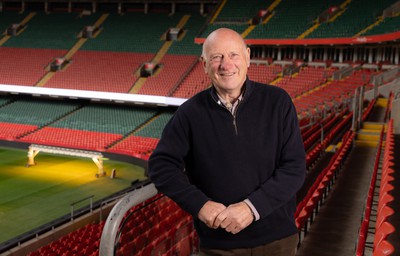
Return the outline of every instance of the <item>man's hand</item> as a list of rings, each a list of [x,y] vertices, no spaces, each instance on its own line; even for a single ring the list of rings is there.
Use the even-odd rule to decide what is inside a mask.
[[[237,234],[252,223],[254,219],[252,212],[249,206],[244,202],[240,202],[235,204],[230,205],[224,210],[220,213],[218,215],[213,223],[213,228],[217,228],[220,227],[233,234]]]
[[[200,210],[197,217],[209,227],[212,228],[218,228],[219,226],[220,225],[216,226],[214,224],[216,218],[220,213],[226,209],[227,208],[223,204],[212,201],[207,201],[204,205]]]

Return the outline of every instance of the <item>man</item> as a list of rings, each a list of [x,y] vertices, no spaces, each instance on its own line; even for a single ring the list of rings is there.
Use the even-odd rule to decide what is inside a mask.
[[[250,64],[250,51],[241,36],[232,30],[223,28],[210,33],[203,45],[202,61],[206,74],[211,78],[212,87],[196,95],[181,105],[165,128],[158,145],[149,160],[149,175],[159,191],[167,195],[193,216],[194,222],[200,241],[200,255],[279,255],[286,256],[295,255],[298,238],[298,232],[293,217],[296,206],[295,194],[304,181],[305,171],[305,154],[295,108],[288,94],[283,90],[277,87],[257,83],[247,79],[247,70]]]

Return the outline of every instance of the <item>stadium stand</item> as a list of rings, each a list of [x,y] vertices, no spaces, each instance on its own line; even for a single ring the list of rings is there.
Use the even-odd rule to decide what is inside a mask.
[[[377,17],[382,15],[385,8],[390,6],[397,1],[396,0],[386,1],[384,2],[370,1],[352,0],[345,8],[347,10],[340,15],[332,22],[327,22],[323,23],[315,30],[308,36],[311,38],[322,38],[345,37],[351,37],[355,35],[361,31],[365,28],[374,23]]]
[[[397,16],[393,17],[388,17],[384,18],[382,22],[378,24],[361,35],[365,35],[365,36],[369,35],[373,35],[387,33],[394,32],[398,31],[398,27],[400,26],[400,16]]]
[[[183,79],[184,75],[191,71],[189,69],[197,60],[197,56],[183,55],[174,55],[168,54],[162,58],[159,64],[161,66],[154,76],[148,77],[145,82],[143,86],[138,92],[138,94],[154,95],[169,96],[178,83]]]
[[[27,124],[41,126],[49,125],[52,122],[75,110],[78,106],[77,104],[60,102],[56,105],[51,101],[37,101],[33,99],[18,100],[6,105],[1,108],[0,113],[1,121],[6,122],[20,124]]]
[[[46,68],[55,57],[64,55],[65,51],[56,49],[40,49],[24,48],[4,47],[0,47],[0,58],[3,60],[9,60],[6,65],[0,65],[0,83],[5,84],[18,85],[33,86],[47,73]],[[20,75],[23,70],[24,76]]]
[[[211,82],[211,80],[207,77],[204,76],[205,72],[201,62],[197,62],[191,70],[190,72],[178,86],[174,91],[172,95],[172,96],[176,97],[187,98],[192,96],[210,86]]]
[[[296,38],[298,37],[311,26],[318,15],[330,7],[343,2],[341,1],[330,1],[329,3],[324,1],[308,1],[304,2],[300,1],[294,1],[283,0],[276,8],[274,11],[274,16],[265,24],[256,27],[249,33],[248,38]]]
[[[353,128],[359,113],[353,111],[356,91],[364,87],[366,95],[374,93],[373,99],[362,100],[362,123],[366,124],[381,103],[377,97],[387,86],[398,83],[399,48],[395,40],[362,45],[336,44],[334,39],[398,33],[399,16],[382,17],[384,10],[396,2],[395,0],[381,1],[366,0],[336,1],[309,0],[305,1],[206,1],[201,10],[192,11],[194,5],[155,3],[143,0],[143,3],[99,4],[97,12],[93,6],[73,1],[74,11],[68,13],[68,5],[49,3],[56,10],[48,12],[39,9],[40,3],[27,3],[33,10],[23,11],[24,6],[6,1],[0,4],[0,30],[5,31],[11,24],[20,23],[27,25],[17,36],[0,35],[0,84],[64,89],[87,90],[87,94],[98,91],[188,98],[210,86],[211,80],[205,76],[202,64],[198,61],[201,51],[201,44],[195,43],[196,38],[203,38],[216,28],[227,27],[235,29],[246,39],[287,39],[292,40],[330,38],[329,44],[311,45],[300,43],[296,46],[271,43],[251,43],[252,61],[248,75],[252,79],[282,87],[290,94],[297,109],[307,156],[307,177],[304,185],[298,193],[296,220],[301,240],[298,255],[329,255],[307,251],[316,244],[328,246],[313,236],[322,225],[326,211],[335,212],[330,204],[336,193],[349,177],[347,167],[354,163],[353,155],[370,142],[362,141],[366,127],[359,129]],[[27,97],[1,92],[0,97],[0,141],[28,144],[32,143],[98,151],[146,161],[156,146],[163,128],[172,116],[175,108],[155,106],[145,107],[137,105],[124,106],[77,99],[44,99],[40,97]],[[366,169],[361,175],[369,184],[352,182],[369,189],[364,196],[365,204],[355,203],[365,207],[355,222],[358,237],[342,245],[339,238],[333,246],[345,249],[350,243],[356,255],[395,255],[399,251],[398,174],[398,136],[394,134],[393,120],[386,123],[390,116],[388,112],[386,117],[376,122],[381,128],[380,133],[366,131],[381,139],[373,150],[382,151],[381,157],[377,154],[370,180]],[[189,255],[198,253],[198,242],[190,217],[165,196],[157,194],[141,201],[128,210],[116,237],[115,250],[117,255]],[[83,226],[65,236],[41,242],[40,248],[32,246],[28,255],[99,255],[101,247],[100,240],[106,221],[100,220]],[[156,59],[161,68],[132,91],[138,79],[141,65]],[[166,43],[166,32],[187,18],[182,35],[175,41]],[[49,65],[56,57],[67,56],[70,61],[61,72],[50,72]],[[80,39],[82,28],[99,23],[98,32],[92,38]],[[336,7],[335,15],[326,22],[318,22],[320,15]],[[329,228],[335,223],[339,236],[348,237],[343,225],[332,218]],[[14,249],[24,247],[22,238],[14,244]],[[0,245],[0,254],[11,248],[8,244]],[[324,253],[335,252],[335,248],[324,246]],[[348,201],[353,196],[347,191]],[[41,235],[36,235],[36,241],[41,240]],[[379,190],[379,197],[373,194]]]
[[[127,53],[103,51],[89,51],[83,50],[77,52],[73,57],[72,62],[65,71],[56,73],[46,84],[45,87],[83,90],[127,93],[138,78],[138,77],[135,73],[139,68],[141,64],[151,59],[153,55],[150,53]],[[113,86],[109,86],[112,82]]]

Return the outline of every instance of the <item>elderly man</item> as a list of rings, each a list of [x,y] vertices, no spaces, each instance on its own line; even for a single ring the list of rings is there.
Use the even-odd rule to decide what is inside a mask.
[[[193,216],[194,222],[200,241],[200,255],[278,255],[286,256],[295,255],[298,239],[298,233],[293,216],[296,206],[295,194],[303,183],[305,174],[305,154],[295,108],[288,94],[280,88],[251,81],[247,76],[247,70],[250,65],[250,50],[240,35],[231,29],[222,28],[213,32],[208,36],[203,45],[202,61],[206,74],[211,78],[212,86],[196,95],[181,105],[165,128],[159,143],[149,160],[149,175],[159,191],[167,195]]]

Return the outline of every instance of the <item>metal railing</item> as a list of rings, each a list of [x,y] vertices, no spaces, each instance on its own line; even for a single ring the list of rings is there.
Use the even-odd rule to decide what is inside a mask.
[[[108,256],[115,255],[115,246],[118,233],[121,223],[123,222],[127,212],[133,207],[154,196],[157,195],[158,192],[153,183],[152,183],[144,187],[133,191],[129,193],[125,196],[114,206],[109,215],[104,226],[100,242],[99,253],[100,256]]]

